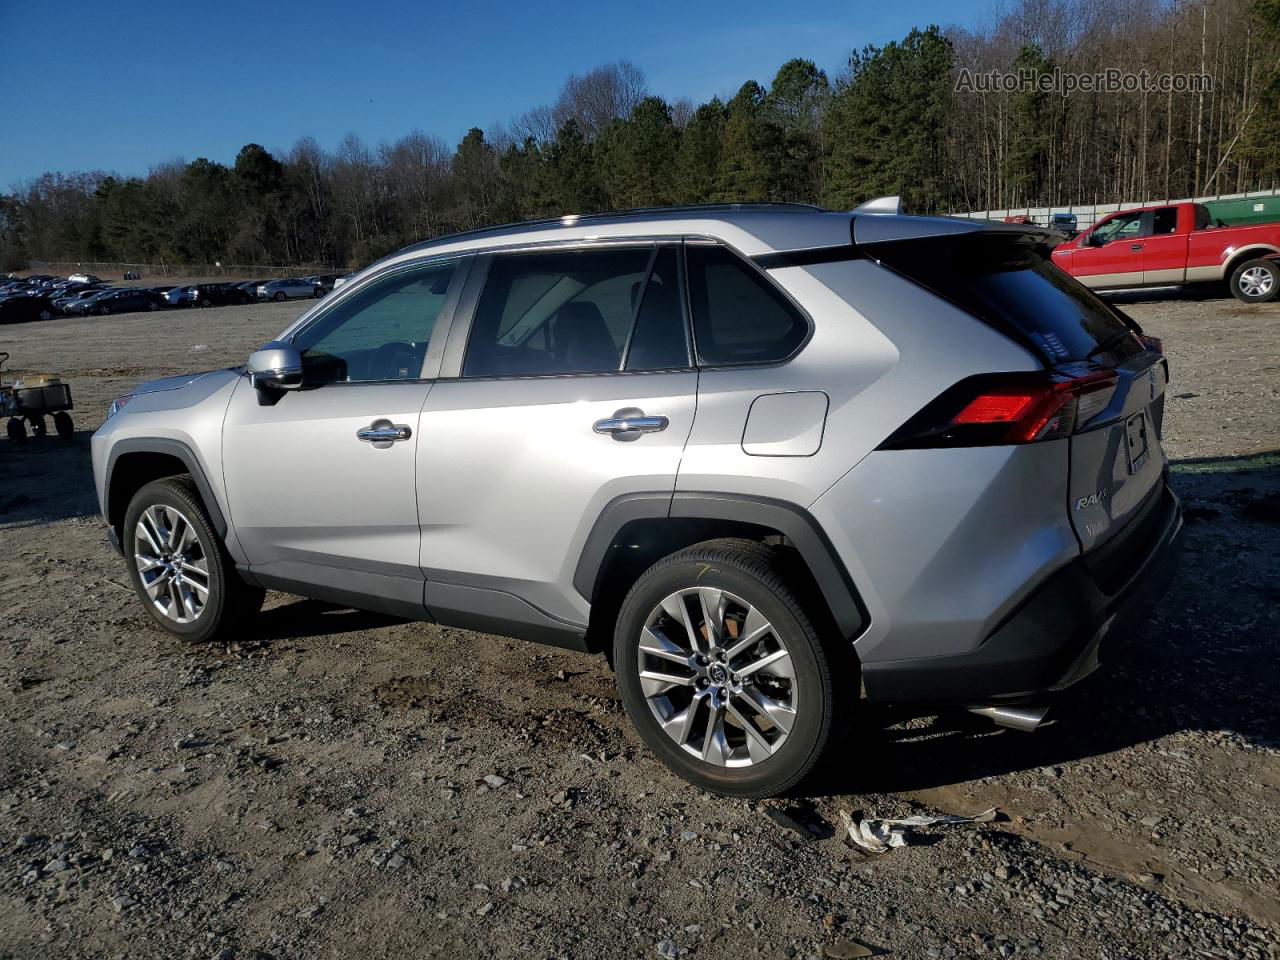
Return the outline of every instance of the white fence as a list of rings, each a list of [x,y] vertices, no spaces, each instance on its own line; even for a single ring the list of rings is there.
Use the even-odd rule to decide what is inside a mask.
[[[289,266],[220,263],[156,264],[131,262],[47,261],[31,261],[27,272],[65,274],[80,272],[115,278],[126,273],[136,273],[145,279],[173,277],[207,278],[212,277],[291,277],[348,272],[343,268],[322,264],[304,264]]]
[[[1129,203],[1018,208],[970,212],[953,212],[952,216],[968,218],[1004,221],[1006,217],[1027,216],[1032,222],[1043,225],[1047,224],[1054,213],[1076,214],[1078,229],[1082,231],[1093,225],[1096,221],[1112,213],[1123,210],[1176,203],[1192,202],[1201,203],[1223,200],[1242,200],[1280,196],[1280,188],[1267,190],[1168,200],[1164,199],[1154,199]]]

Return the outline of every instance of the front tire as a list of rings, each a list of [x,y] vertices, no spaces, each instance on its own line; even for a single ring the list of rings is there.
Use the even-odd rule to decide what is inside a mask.
[[[145,609],[159,627],[193,644],[230,636],[261,608],[265,591],[245,584],[237,575],[231,561],[214,530],[192,480],[185,476],[163,478],[143,486],[133,497],[126,512],[122,531],[123,546],[132,584]]]
[[[1268,302],[1275,299],[1280,292],[1280,264],[1275,260],[1258,258],[1244,262],[1233,271],[1230,280],[1230,288],[1232,295],[1243,302],[1252,303]]]
[[[844,714],[845,684],[836,684],[831,657],[785,576],[775,551],[753,541],[725,539],[694,545],[657,562],[638,579],[620,608],[614,639],[614,661],[624,707],[643,740],[672,771],[700,788],[723,795],[758,798],[785,793],[803,780],[817,764],[837,730],[837,714]]]
[[[277,292],[273,299],[277,302],[283,301],[287,299],[287,295],[283,292]]]

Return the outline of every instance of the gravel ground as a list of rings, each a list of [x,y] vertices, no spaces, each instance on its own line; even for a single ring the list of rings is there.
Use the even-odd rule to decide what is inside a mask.
[[[1166,344],[1174,376],[1164,430],[1176,488],[1188,510],[1186,554],[1174,588],[1143,629],[1106,647],[1104,668],[1061,700],[1056,724],[1031,735],[999,731],[966,714],[924,718],[872,711],[825,777],[791,799],[754,804],[708,796],[669,775],[632,736],[604,661],[474,633],[413,624],[273,594],[255,632],[231,647],[186,647],[150,627],[94,514],[87,443],[110,398],[142,379],[240,362],[304,308],[299,303],[6,326],[0,340],[18,369],[61,371],[77,393],[77,438],[0,448],[0,957],[322,957],[363,956],[612,957],[1280,957],[1280,726],[1277,707],[1280,575],[1280,306],[1169,299],[1124,305]],[[840,811],[973,813],[997,806],[997,822],[924,831],[919,845],[868,858],[842,843]]]

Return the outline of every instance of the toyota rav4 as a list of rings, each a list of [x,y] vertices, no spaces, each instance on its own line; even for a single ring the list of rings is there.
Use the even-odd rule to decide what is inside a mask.
[[[710,791],[757,797],[793,788],[837,741],[860,701],[966,708],[1028,730],[1038,724],[1050,695],[1089,674],[1128,613],[1165,583],[1181,522],[1159,437],[1169,371],[1158,342],[1050,262],[1054,234],[1026,225],[903,216],[879,202],[846,214],[793,205],[678,208],[546,221],[475,231],[412,246],[367,268],[236,368],[153,381],[116,400],[91,445],[100,506],[143,606],[158,625],[193,642],[233,636],[273,589],[410,618],[548,643],[609,657],[626,710],[645,743],[675,772]]]

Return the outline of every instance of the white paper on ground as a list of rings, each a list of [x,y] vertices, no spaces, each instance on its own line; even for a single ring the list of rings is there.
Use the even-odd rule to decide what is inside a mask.
[[[872,818],[855,821],[850,813],[842,810],[840,816],[847,829],[849,839],[861,849],[877,854],[887,853],[890,849],[910,845],[910,829],[978,822],[989,822],[995,819],[997,812],[994,807],[973,816],[945,815],[928,816],[920,815],[899,819]]]

